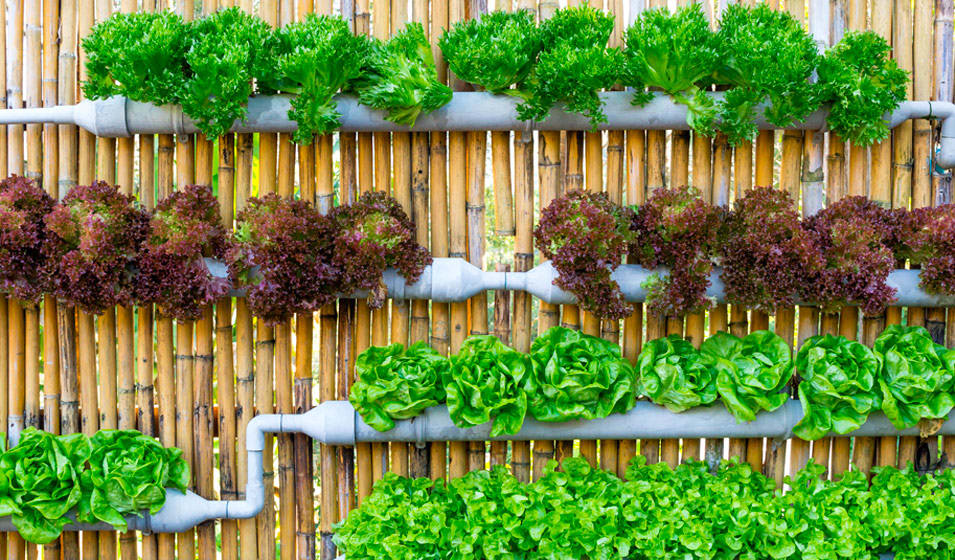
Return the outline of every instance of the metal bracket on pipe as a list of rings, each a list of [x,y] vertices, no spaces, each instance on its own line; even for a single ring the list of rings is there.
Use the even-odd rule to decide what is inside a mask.
[[[387,296],[393,299],[429,299],[436,302],[461,302],[487,290],[516,290],[528,292],[545,302],[553,304],[576,304],[576,297],[553,284],[559,274],[548,260],[525,272],[502,272],[484,271],[460,258],[434,258],[432,264],[425,269],[417,282],[408,284],[402,276],[393,269],[386,270],[383,277],[387,290]],[[920,270],[898,269],[888,274],[887,285],[896,290],[896,301],[891,305],[929,307],[955,306],[955,297],[929,294],[920,289]],[[647,292],[643,285],[653,276],[669,274],[666,269],[647,270],[637,265],[626,264],[616,267],[611,276],[617,282],[627,301],[641,302],[646,300]],[[721,269],[717,268],[712,271],[706,297],[719,303],[726,303],[724,286],[720,277]],[[228,273],[224,264],[207,258],[207,264],[211,273],[218,278],[228,278]],[[362,298],[367,295],[358,292],[342,296]],[[231,292],[235,296],[244,296],[244,290],[238,289]],[[797,302],[811,305],[813,302]]]
[[[413,128],[386,121],[386,114],[359,104],[355,96],[336,96],[337,110],[342,116],[341,130],[347,132],[459,131],[478,130],[504,131],[557,130],[591,130],[591,123],[587,117],[555,107],[543,121],[522,121],[518,119],[517,106],[520,101],[513,97],[482,92],[456,92],[449,103],[436,111],[421,115]],[[118,96],[103,100],[84,100],[78,105],[0,110],[0,125],[40,123],[72,124],[103,137],[126,137],[138,134],[178,134],[199,132],[193,120],[183,114],[181,107],[172,105],[159,106],[133,101]],[[608,119],[597,126],[604,130],[687,130],[687,108],[673,101],[670,96],[659,93],[646,105],[638,108],[631,105],[632,93],[624,91],[599,93]],[[952,103],[929,101],[904,102],[884,118],[892,129],[905,120],[921,118],[942,120],[942,129],[937,165],[946,168],[955,167],[955,121],[950,118],[955,112]],[[248,101],[246,118],[235,122],[230,131],[239,133],[268,132],[293,133],[298,124],[289,117],[291,95],[251,96]],[[803,122],[796,123],[790,128],[802,130],[826,130],[827,111],[823,109],[810,114]],[[760,129],[776,129],[761,116],[756,123]],[[707,95],[717,98],[723,94],[715,92]]]

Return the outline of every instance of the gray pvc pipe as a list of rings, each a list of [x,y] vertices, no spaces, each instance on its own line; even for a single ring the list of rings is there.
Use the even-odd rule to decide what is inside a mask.
[[[647,401],[638,401],[634,408],[623,414],[614,414],[602,419],[553,423],[538,421],[528,416],[517,434],[490,438],[491,422],[470,428],[461,428],[453,424],[445,405],[430,407],[413,419],[396,421],[393,430],[380,432],[366,424],[348,401],[327,401],[305,413],[297,415],[282,415],[283,431],[304,433],[321,444],[350,446],[360,442],[497,441],[521,441],[559,439],[596,440],[601,439],[744,438],[765,438],[788,439],[793,437],[792,429],[804,417],[800,401],[790,400],[773,412],[761,412],[753,422],[739,422],[721,405],[699,407],[680,413],[672,413],[664,407]],[[843,435],[832,433],[831,437],[919,435],[918,427],[897,431],[882,412],[876,412],[856,431]],[[955,417],[942,423],[939,435],[955,435]]]
[[[395,269],[387,269],[383,276],[389,298],[396,299],[420,299],[438,302],[463,302],[477,294],[491,290],[515,290],[528,292],[545,302],[553,304],[576,304],[576,296],[555,286],[554,281],[559,275],[548,260],[525,272],[506,272],[484,271],[461,258],[434,258],[432,265],[426,267],[418,281],[410,284]],[[886,283],[897,291],[894,306],[917,306],[924,307],[955,306],[955,297],[928,294],[919,287],[920,279],[918,270],[898,269],[889,273]],[[611,277],[618,283],[627,302],[644,302],[648,292],[642,285],[654,275],[665,276],[669,273],[665,268],[649,270],[637,265],[624,264],[616,268]],[[720,278],[721,268],[715,268],[710,275],[710,283],[705,296],[719,303],[726,303],[724,284]],[[226,266],[218,261],[205,259],[210,271],[215,277],[224,278],[229,275]],[[342,297],[364,298],[367,294],[363,292],[355,292]],[[235,296],[244,296],[245,290],[237,289],[230,293]],[[796,302],[811,305],[813,302]]]

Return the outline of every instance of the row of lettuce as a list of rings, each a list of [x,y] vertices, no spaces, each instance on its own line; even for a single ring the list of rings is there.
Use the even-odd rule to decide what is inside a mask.
[[[78,523],[109,523],[122,532],[127,528],[125,517],[132,515],[156,514],[166,501],[166,488],[175,488],[185,492],[190,483],[190,469],[178,448],[165,448],[154,439],[134,430],[102,430],[90,437],[80,433],[58,436],[31,428],[22,431],[18,444],[0,454],[0,516],[10,516],[19,534],[30,543],[46,544],[57,538],[65,526],[73,521],[66,515],[70,512]]]
[[[518,559],[743,560],[878,560],[879,554],[894,553],[896,560],[949,560],[955,553],[955,476],[951,470],[923,476],[909,468],[877,467],[870,483],[865,473],[849,470],[838,480],[824,480],[824,467],[811,463],[786,481],[792,490],[781,494],[772,480],[738,462],[724,462],[713,475],[704,463],[692,461],[672,469],[665,463],[649,465],[639,455],[627,468],[625,479],[592,467],[581,458],[566,458],[558,471],[553,460],[538,480],[523,484],[500,465],[448,481],[403,478],[391,473],[376,483],[373,492],[337,526],[333,541],[349,560],[379,559],[414,560],[423,558]]]
[[[643,12],[626,32],[624,48],[607,47],[614,28],[614,17],[590,6],[562,9],[538,25],[532,11],[496,12],[452,25],[437,41],[453,75],[488,92],[519,97],[518,113],[521,120],[544,120],[555,105],[586,115],[594,126],[607,120],[598,92],[620,85],[633,88],[633,105],[646,105],[656,89],[688,107],[688,125],[705,136],[723,132],[733,145],[754,137],[759,116],[781,129],[793,125],[823,106],[830,108],[828,127],[842,138],[863,145],[887,138],[888,128],[883,116],[904,100],[909,76],[890,59],[890,45],[874,32],[852,32],[822,55],[802,23],[792,16],[760,4],[756,6],[730,5],[713,32],[701,7],[696,3],[671,13],[664,8]],[[419,115],[440,108],[451,100],[452,90],[439,79],[424,26],[412,23],[386,41],[354,35],[348,22],[336,16],[312,16],[274,31],[262,20],[233,7],[187,23],[173,13],[118,14],[96,25],[82,43],[87,55],[86,96],[96,99],[120,94],[136,101],[179,104],[209,138],[220,135],[246,116],[245,103],[251,94],[294,93],[289,117],[298,123],[297,142],[310,142],[313,135],[331,132],[341,125],[333,96],[340,92],[356,94],[361,104],[387,112],[389,121],[412,126]],[[713,88],[726,92],[718,101],[704,94]]]
[[[367,289],[371,307],[380,307],[385,295],[381,274],[387,267],[395,267],[412,283],[431,261],[430,253],[416,242],[414,225],[395,200],[381,193],[367,193],[353,204],[337,206],[327,217],[306,202],[286,199],[273,194],[251,199],[238,216],[235,234],[222,226],[218,203],[210,187],[190,185],[167,196],[151,213],[113,186],[101,181],[74,187],[59,203],[24,177],[14,176],[0,181],[0,290],[24,301],[36,301],[45,292],[95,315],[114,305],[157,304],[164,315],[183,320],[197,319],[203,306],[227,295],[231,286],[245,286],[251,311],[268,322],[279,321],[295,313],[314,311],[342,294]],[[211,273],[203,257],[228,261],[231,278],[218,278]]]
[[[919,266],[920,286],[927,294],[955,296],[955,204],[913,209],[889,209],[863,196],[846,197],[802,220],[796,202],[785,190],[757,187],[741,193],[730,208],[707,203],[694,188],[671,187],[654,190],[643,205],[630,207],[613,203],[603,194],[574,191],[557,198],[543,210],[535,232],[535,245],[560,273],[554,284],[574,294],[582,308],[604,318],[617,319],[633,312],[610,273],[626,259],[649,269],[665,266],[669,274],[652,276],[644,286],[648,290],[647,305],[651,312],[668,317],[701,312],[713,305],[707,295],[712,270],[719,265],[726,302],[770,313],[800,303],[818,306],[822,312],[835,313],[845,306],[858,306],[866,315],[879,315],[895,301],[896,289],[887,284],[888,274],[907,263]]]
[[[529,355],[511,349],[492,336],[474,336],[466,340],[459,351],[446,359],[421,341],[406,348],[399,344],[369,348],[356,359],[356,381],[351,388],[350,401],[367,424],[381,432],[393,429],[395,420],[414,418],[425,409],[445,402],[454,425],[467,428],[491,422],[491,437],[517,433],[528,415],[540,421],[553,422],[602,418],[630,410],[641,397],[677,413],[721,402],[738,422],[753,421],[760,411],[774,411],[789,400],[789,391],[797,394],[805,415],[793,429],[795,436],[811,441],[833,433],[846,434],[860,427],[872,412],[881,410],[898,430],[913,427],[922,419],[945,418],[955,405],[955,352],[933,342],[925,328],[891,325],[875,341],[873,348],[841,336],[827,335],[808,338],[794,357],[787,342],[771,331],[755,331],[741,338],[721,331],[704,340],[698,349],[678,335],[647,341],[632,367],[614,343],[562,327],[554,327],[533,341]]]

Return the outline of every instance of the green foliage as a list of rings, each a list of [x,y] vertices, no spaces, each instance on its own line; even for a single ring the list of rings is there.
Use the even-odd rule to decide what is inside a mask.
[[[832,432],[844,434],[859,428],[871,412],[881,407],[881,395],[877,381],[880,369],[880,360],[868,347],[856,341],[849,340],[841,336],[826,335],[811,337],[804,342],[796,356],[796,366],[801,378],[798,388],[799,399],[804,411],[803,419],[794,427],[794,435],[806,440],[816,440]]]
[[[134,101],[162,104],[178,102],[183,91],[188,44],[185,24],[180,16],[168,11],[151,13],[117,14],[94,26],[88,36],[83,39],[82,48],[87,54],[86,66],[87,78],[83,83],[84,94],[91,99],[104,99],[116,95],[122,95]]]
[[[888,138],[889,132],[888,123],[884,118],[885,114],[895,109],[906,97],[906,87],[909,82],[908,72],[899,68],[895,60],[891,59],[891,47],[884,38],[872,31],[859,32],[855,31],[846,34],[838,44],[828,50],[817,67],[819,101],[830,106],[827,121],[829,128],[841,138],[858,145],[868,145]]]
[[[184,491],[190,480],[189,466],[181,459],[181,450],[164,448],[153,439],[135,431],[102,430],[91,439],[81,433],[58,436],[30,427],[23,431],[18,444],[0,455],[0,516],[10,515],[17,530],[26,541],[44,545],[56,539],[70,520],[66,515],[75,508],[77,521],[88,523],[103,521],[110,523],[120,530],[126,530],[125,515],[141,514],[144,509],[156,514],[165,502],[165,486],[172,486]]]
[[[813,463],[785,480],[792,490],[781,494],[772,479],[735,460],[722,462],[712,475],[705,463],[691,460],[672,469],[665,463],[647,465],[644,456],[634,458],[624,480],[590,465],[581,458],[565,458],[559,470],[553,460],[538,480],[522,485],[503,467],[474,471],[448,483],[400,478],[390,473],[377,483],[371,496],[336,527],[334,539],[341,553],[354,560],[370,558],[566,559],[765,560],[837,560],[877,558],[881,553],[893,553],[902,560],[948,560],[955,549],[955,478],[950,470],[922,477],[911,468],[877,467],[870,487],[865,472],[848,471],[838,480],[826,480],[825,467]]]
[[[493,420],[490,437],[517,433],[522,426],[527,409],[527,396],[524,387],[530,368],[527,356],[506,346],[496,337],[488,335],[470,337],[450,360],[450,368],[445,370],[443,379],[450,417],[457,427],[473,427]]]
[[[292,23],[281,29],[278,34],[279,50],[278,73],[283,83],[276,88],[281,91],[296,94],[291,100],[290,118],[298,123],[298,128],[293,136],[294,141],[305,144],[311,143],[313,135],[332,132],[340,126],[340,115],[333,97],[359,76],[369,47],[367,37],[353,34],[347,22],[342,17],[309,14],[304,21]]]
[[[451,100],[452,92],[450,88],[439,81],[430,45],[421,23],[410,23],[400,32],[394,35],[386,42],[373,40],[362,73],[353,86],[361,103],[375,109],[387,111],[386,119],[400,125],[413,126],[421,112],[431,112],[445,105]]]
[[[385,347],[370,347],[357,357],[355,368],[357,380],[352,386],[349,398],[355,409],[369,425],[379,431],[386,431],[394,428],[394,420],[412,418],[426,408],[439,404],[445,400],[445,390],[442,383],[449,365],[448,360],[440,355],[424,342],[416,342],[406,348],[398,343]]]
[[[882,409],[896,428],[902,429],[914,426],[923,418],[944,418],[955,405],[955,350],[949,350],[933,341],[927,330],[919,326],[890,325],[874,342],[874,351],[880,356],[882,364],[879,381],[883,396]]]
[[[151,514],[157,513],[165,503],[167,487],[174,487],[185,493],[190,479],[189,465],[182,459],[182,451],[177,448],[165,448],[158,441],[135,430],[101,430],[90,439],[92,451],[89,458],[89,469],[83,471],[80,481],[83,489],[83,498],[79,504],[77,519],[82,522],[95,523],[100,521],[112,524],[119,532],[127,528],[125,516],[147,511]]]
[[[597,91],[613,87],[618,80],[623,66],[623,55],[619,49],[607,47],[607,42],[613,30],[614,20],[612,16],[588,5],[572,8],[558,9],[554,16],[540,24],[540,35],[543,47],[535,67],[528,80],[529,99],[517,107],[520,120],[545,120],[552,107],[559,103],[568,111],[585,115],[589,118],[595,131],[599,123],[608,121]]]
[[[639,374],[639,394],[647,396],[655,403],[662,405],[674,412],[681,412],[694,407],[713,403],[717,397],[717,371],[715,358],[709,354],[702,354],[686,340],[675,334],[668,337],[647,341],[638,357],[636,367]]]
[[[529,411],[537,420],[549,422],[602,418],[612,413],[622,413],[633,407],[635,401],[637,384],[636,373],[628,361],[622,358],[619,347],[611,342],[559,326],[552,328],[533,341],[531,348],[531,375],[526,384],[529,397]]]
[[[275,58],[276,38],[270,27],[262,20],[236,7],[211,13],[188,26],[190,47],[186,55],[189,72],[180,101],[184,112],[196,121],[197,128],[211,139],[221,135],[230,129],[234,121],[245,119],[247,102],[253,91],[253,79],[260,80],[260,91],[275,74],[276,62]]]
[[[476,19],[470,19],[456,23],[439,38],[439,45],[451,71],[461,80],[478,85],[491,93],[516,95],[526,97],[528,93],[520,88],[536,62],[542,43],[533,12],[529,10],[520,10],[515,12],[495,11]],[[516,84],[519,88],[511,89]]]
[[[716,110],[714,101],[703,92],[718,63],[718,45],[700,3],[692,3],[673,12],[665,8],[643,11],[626,33],[625,64],[623,75],[623,84],[634,88],[634,105],[644,105],[653,98],[647,88],[659,88],[689,109],[687,121],[696,132],[712,136]]]
[[[720,331],[705,340],[701,346],[700,353],[714,357],[717,372],[716,387],[721,400],[738,421],[753,421],[760,410],[772,411],[783,405],[789,397],[783,390],[793,375],[794,367],[790,347],[781,337],[770,331],[762,330],[753,332],[742,338]]]
[[[720,50],[718,56],[719,66],[713,78],[716,84],[730,86],[719,106],[719,130],[727,135],[729,141],[734,144],[754,138],[757,131],[755,122],[761,102],[768,101],[768,105],[762,111],[767,121],[780,129],[802,120],[819,106],[809,81],[817,62],[818,57],[813,39],[793,16],[760,3],[753,7],[736,4],[730,5],[722,17],[720,29],[716,34],[716,42]]]

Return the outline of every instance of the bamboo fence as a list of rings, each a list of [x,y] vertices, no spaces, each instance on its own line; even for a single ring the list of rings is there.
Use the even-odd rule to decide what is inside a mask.
[[[900,124],[887,141],[867,149],[848,145],[834,135],[815,132],[762,132],[754,142],[732,148],[724,137],[708,138],[681,131],[550,132],[334,133],[297,147],[286,134],[228,134],[211,141],[200,135],[104,139],[67,125],[0,126],[0,174],[24,174],[61,199],[72,186],[102,178],[137,196],[146,209],[188,183],[215,185],[223,222],[229,226],[251,197],[271,193],[308,200],[324,212],[375,189],[393,195],[415,222],[418,241],[438,257],[462,257],[482,268],[528,270],[541,258],[532,245],[535,216],[554,198],[574,188],[606,193],[613,201],[640,205],[657,187],[691,185],[708,201],[726,205],[752,186],[786,189],[809,210],[857,193],[894,208],[951,202],[951,178],[929,167],[933,129],[927,120]],[[208,498],[241,499],[249,471],[244,463],[246,426],[254,413],[303,412],[322,401],[347,398],[357,355],[371,345],[426,340],[441,353],[455,352],[469,335],[491,333],[518,350],[527,352],[535,335],[559,323],[620,343],[625,357],[634,362],[645,340],[677,332],[697,346],[706,335],[725,329],[739,335],[770,327],[796,347],[815,333],[836,333],[870,343],[887,323],[924,324],[940,344],[955,345],[955,317],[947,309],[890,309],[884,317],[862,318],[854,308],[826,315],[811,307],[779,310],[774,316],[726,305],[689,317],[657,317],[636,304],[634,314],[620,322],[602,321],[572,305],[553,306],[523,293],[496,292],[458,303],[388,301],[379,311],[347,298],[271,328],[251,315],[244,298],[221,298],[195,322],[175,322],[151,307],[117,307],[96,318],[48,297],[36,306],[1,296],[0,300],[0,420],[13,427],[36,426],[55,433],[94,432],[100,428],[135,428],[181,448],[193,469],[193,490]],[[266,445],[266,509],[254,520],[209,522],[177,536],[71,532],[39,550],[13,534],[0,535],[0,556],[7,558],[214,558],[334,558],[333,525],[359,504],[386,471],[438,478],[504,463],[523,481],[538,478],[549,460],[576,454],[620,476],[638,452],[650,462],[739,457],[778,480],[812,458],[828,467],[828,475],[915,460],[918,453],[953,462],[955,438],[838,438],[815,441],[709,440],[544,441],[504,443],[361,444],[354,448],[315,445],[304,436],[281,435]],[[84,55],[79,44],[92,25],[114,11],[175,9],[188,20],[234,4],[278,27],[311,13],[342,14],[356,33],[386,39],[412,20],[423,24],[432,44],[440,75],[457,91],[471,88],[449,73],[436,44],[443,28],[493,9],[530,9],[543,21],[560,6],[589,3],[617,16],[611,43],[620,47],[624,29],[642,9],[668,6],[666,0],[450,0],[446,2],[380,0],[188,0],[7,0],[0,24],[0,79],[6,107],[70,105],[82,98]],[[953,1],[830,0],[828,30],[810,30],[832,45],[848,30],[871,29],[890,39],[899,66],[913,72],[909,98],[952,100]],[[774,8],[788,11],[807,25],[819,1],[769,0]],[[715,21],[728,2],[705,0],[704,11]]]

